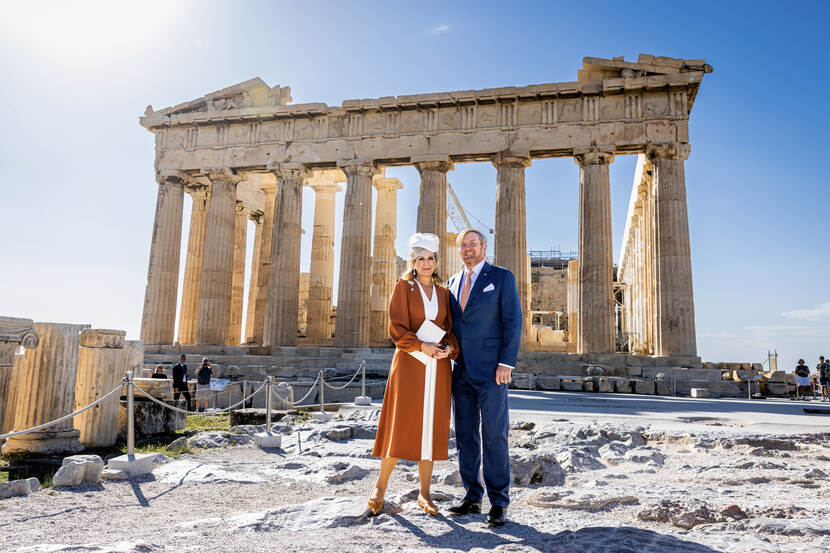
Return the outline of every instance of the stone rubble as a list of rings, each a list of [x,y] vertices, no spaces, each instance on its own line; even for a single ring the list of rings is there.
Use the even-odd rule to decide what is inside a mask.
[[[271,549],[317,551],[367,552],[380,543],[408,551],[468,551],[472,547],[528,553],[582,550],[609,553],[623,551],[710,553],[786,553],[822,551],[830,547],[830,527],[825,521],[827,494],[823,486],[793,497],[805,482],[824,485],[828,473],[814,459],[830,452],[825,440],[806,437],[766,436],[720,428],[705,433],[654,431],[640,426],[553,421],[541,424],[513,423],[510,435],[512,477],[510,521],[503,534],[486,530],[482,515],[449,519],[445,510],[463,497],[454,449],[450,460],[436,463],[432,491],[443,516],[429,517],[417,505],[417,463],[401,461],[393,475],[383,513],[369,518],[366,504],[379,464],[370,455],[377,411],[354,413],[328,422],[296,420],[273,425],[283,440],[281,449],[265,451],[242,439],[264,429],[260,426],[235,427],[229,432],[201,432],[187,438],[195,443],[211,443],[217,447],[195,448],[173,460],[156,454],[153,475],[126,483],[105,479],[95,494],[65,493],[60,486],[39,494],[45,510],[68,510],[53,521],[61,531],[44,526],[27,535],[25,496],[3,503],[10,518],[10,551],[69,551],[69,542],[92,551],[181,551],[185,550],[254,551],[266,540]],[[109,524],[93,545],[82,527],[99,518],[105,507]],[[154,509],[142,509],[139,523],[133,508],[136,486]],[[198,514],[191,510],[171,524],[169,513],[194,500],[200,505]],[[751,457],[747,453],[761,444],[771,445],[771,456]]]

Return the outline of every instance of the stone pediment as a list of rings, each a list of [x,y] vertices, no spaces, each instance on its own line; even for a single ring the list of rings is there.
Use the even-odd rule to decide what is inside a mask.
[[[153,110],[152,106],[148,106],[142,121],[152,121],[168,116],[201,113],[217,112],[255,108],[263,108],[286,105],[292,101],[290,94],[290,87],[285,87],[278,85],[271,87],[257,77],[205,95],[197,99],[158,110]]]
[[[589,57],[583,58],[583,67],[578,73],[578,82],[583,83],[602,83],[604,79],[610,79],[623,78],[628,79],[655,76],[675,75],[680,73],[697,72],[710,73],[714,69],[702,59],[687,60],[678,58],[662,57],[645,54],[640,54],[636,62],[626,62],[622,56],[608,59]]]

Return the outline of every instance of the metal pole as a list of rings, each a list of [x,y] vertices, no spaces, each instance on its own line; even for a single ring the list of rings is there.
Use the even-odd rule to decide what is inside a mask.
[[[364,360],[361,365],[362,373],[361,392],[361,396],[365,397],[366,395],[366,381],[365,360]]]
[[[325,387],[324,382],[324,372],[322,368],[319,373],[319,383],[320,389],[319,393],[320,405],[320,412],[323,413],[325,412],[325,408],[324,391]]]
[[[752,375],[750,371],[747,380],[747,387],[748,399],[750,400],[752,399],[751,392]]]
[[[134,406],[134,386],[133,371],[127,371],[127,455],[135,455],[134,440],[134,421],[135,417]]]
[[[266,433],[270,432],[271,427],[272,415],[272,392],[273,376],[268,376],[266,383],[266,430],[265,428]]]

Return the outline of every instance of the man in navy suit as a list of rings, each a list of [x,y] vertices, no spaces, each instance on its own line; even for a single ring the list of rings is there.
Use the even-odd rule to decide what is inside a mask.
[[[511,373],[516,364],[522,330],[522,313],[514,275],[507,269],[491,265],[485,261],[487,238],[476,229],[467,229],[458,235],[458,246],[465,269],[452,277],[447,284],[450,291],[454,333],[460,345],[460,354],[454,366],[452,393],[454,404],[455,428],[461,477],[466,493],[463,503],[449,510],[454,516],[480,512],[484,489],[479,478],[483,449],[483,467],[484,483],[491,506],[487,519],[489,526],[504,525],[509,501],[510,467],[508,444],[509,425],[507,385],[511,379]]]

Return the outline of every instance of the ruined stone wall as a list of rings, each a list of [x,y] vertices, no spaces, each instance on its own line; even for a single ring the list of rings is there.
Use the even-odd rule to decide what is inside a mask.
[[[548,267],[531,267],[531,311],[559,311],[567,315],[567,269],[556,269]]]

